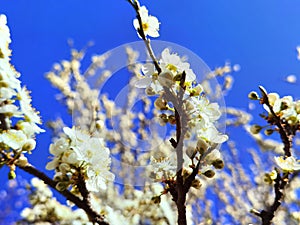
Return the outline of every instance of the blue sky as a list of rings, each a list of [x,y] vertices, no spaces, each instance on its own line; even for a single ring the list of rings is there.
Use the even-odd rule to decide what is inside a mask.
[[[300,63],[297,59],[296,45],[300,45],[300,2],[295,0],[286,1],[274,0],[207,0],[189,1],[167,0],[154,1],[146,0],[140,3],[147,6],[151,14],[158,17],[161,23],[161,28],[159,40],[170,41],[181,45],[189,49],[201,57],[211,68],[224,65],[225,60],[240,65],[242,70],[235,74],[235,83],[233,89],[226,98],[226,105],[247,109],[248,103],[247,94],[253,89],[257,90],[258,85],[264,85],[268,91],[276,91],[283,95],[291,94],[298,96],[299,83],[293,85],[283,82],[285,76],[291,74],[300,75]],[[22,75],[21,80],[32,92],[34,106],[40,111],[44,121],[52,119],[64,114],[64,109],[55,100],[54,96],[56,92],[45,78],[45,73],[51,69],[53,63],[69,57],[69,51],[67,40],[71,38],[78,49],[83,48],[90,40],[96,44],[88,50],[88,54],[105,52],[122,44],[139,40],[131,23],[135,15],[134,11],[125,0],[115,1],[91,0],[82,1],[76,0],[51,1],[39,0],[1,0],[0,13],[6,14],[11,31],[12,40],[11,49],[13,50],[12,61],[16,68]],[[32,162],[42,169],[48,160],[47,156],[50,134],[43,134],[38,137],[38,145],[31,158]],[[0,187],[5,181],[5,173],[0,179]]]

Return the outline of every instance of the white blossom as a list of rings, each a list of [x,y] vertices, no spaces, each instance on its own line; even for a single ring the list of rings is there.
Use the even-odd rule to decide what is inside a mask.
[[[293,156],[292,156],[285,158],[282,156],[278,156],[280,157],[274,157],[276,163],[283,171],[290,172],[300,170],[300,161],[295,159]]]
[[[24,86],[20,91],[19,93],[20,101],[20,107],[25,116],[25,120],[29,122],[37,124],[41,124],[41,120],[40,117],[36,111],[31,105],[31,98],[28,91]]]
[[[170,71],[174,76],[185,71],[186,75],[186,77],[185,81],[187,82],[191,82],[195,80],[196,78],[196,76],[193,71],[190,67],[190,65],[187,61],[186,63],[184,58],[180,58],[178,54],[176,53],[170,53],[170,49],[168,48],[166,48],[162,51],[161,58],[159,61],[161,67],[163,71]]]
[[[204,140],[209,142],[214,143],[220,144],[228,140],[228,136],[219,132],[216,127],[212,124],[209,124],[211,125],[207,127],[199,126],[197,128],[197,134],[198,138],[202,138]]]
[[[157,18],[148,14],[148,11],[146,7],[145,6],[141,6],[139,9],[139,13],[141,17],[142,22],[142,26],[145,36],[156,37],[160,36],[159,35],[159,24],[160,24]],[[134,19],[133,24],[136,30],[138,30],[140,29],[140,25],[138,19]],[[139,33],[138,34],[140,37]]]
[[[177,165],[176,164],[176,160],[177,159],[168,157],[157,159],[155,159],[152,155],[150,159],[150,164],[152,168],[152,170],[156,175],[157,178],[161,178],[165,176],[170,177],[175,176],[176,172]]]
[[[21,131],[19,130],[15,130],[11,129],[7,131],[0,134],[0,142],[1,142],[7,145],[13,149],[18,150],[16,149],[21,149],[25,143],[26,143],[27,139],[26,135]]]
[[[7,25],[7,20],[6,16],[2,14],[1,16],[0,14],[0,48],[2,57],[0,57],[1,58],[6,58],[10,56],[11,52],[8,47],[8,46],[11,41],[10,37],[10,33],[9,29]]]

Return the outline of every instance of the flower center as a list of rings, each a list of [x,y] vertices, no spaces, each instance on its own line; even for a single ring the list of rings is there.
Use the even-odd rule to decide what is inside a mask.
[[[149,27],[149,24],[147,23],[142,23],[142,27],[144,31],[147,31]]]
[[[169,64],[165,67],[169,70],[175,72],[177,71],[177,67],[176,66],[172,64]]]

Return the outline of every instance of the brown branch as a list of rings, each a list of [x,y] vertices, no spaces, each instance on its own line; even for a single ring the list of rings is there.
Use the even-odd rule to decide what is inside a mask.
[[[172,145],[175,150],[176,148],[177,162],[176,184],[175,188],[177,196],[173,196],[177,207],[178,215],[178,225],[187,225],[186,216],[186,208],[185,204],[186,200],[186,196],[189,189],[185,187],[183,175],[183,152],[184,142],[183,144],[185,134],[187,130],[186,126],[187,122],[187,116],[184,112],[183,105],[183,97],[185,89],[184,83],[185,81],[185,72],[183,72],[182,77],[180,84],[181,87],[177,96],[174,96],[168,88],[164,87],[165,95],[166,100],[171,102],[174,106],[175,110],[176,130],[176,140],[172,139],[170,140]]]
[[[262,101],[263,104],[266,104],[270,111],[274,119],[274,120],[275,125],[279,128],[279,131],[280,137],[284,145],[284,150],[286,158],[291,156],[292,138],[291,138],[289,133],[282,124],[281,120],[279,116],[277,116],[269,102],[269,100],[267,94],[262,87],[259,87],[260,90],[263,96]]]
[[[44,183],[48,185],[52,188],[57,191],[69,200],[73,202],[76,206],[84,210],[87,214],[91,222],[96,223],[100,225],[110,225],[106,222],[105,222],[103,217],[95,212],[91,207],[85,200],[82,200],[73,194],[68,190],[60,191],[57,190],[56,187],[57,182],[53,181],[53,180],[30,164],[28,164],[24,166],[18,166],[19,168],[32,175],[44,181]]]
[[[275,213],[281,204],[281,200],[283,196],[283,193],[284,189],[288,182],[289,178],[289,173],[284,173],[282,178],[279,172],[277,169],[277,176],[274,184],[275,198],[273,203],[267,210],[263,210],[259,213],[254,213],[258,216],[261,217],[262,221],[262,225],[271,225],[273,219],[275,215]]]
[[[281,198],[282,200],[284,190],[289,180],[289,173],[284,171],[283,176],[280,175],[280,171],[279,170],[275,168],[276,172],[277,172],[277,176],[274,182],[274,188],[275,196],[273,204],[266,210],[262,210],[261,212],[255,211],[253,213],[261,218],[262,222],[262,225],[271,225],[273,219],[275,215],[275,213],[281,204]],[[262,87],[259,87],[263,96],[262,97],[261,102],[262,104],[266,104],[270,111],[272,115],[272,121],[267,121],[270,123],[274,124],[278,127],[279,131],[280,137],[284,145],[284,149],[285,157],[290,157],[291,155],[292,141],[293,134],[289,128],[290,128],[288,124],[283,124],[282,121],[279,116],[277,116],[272,107],[269,101],[267,94]]]

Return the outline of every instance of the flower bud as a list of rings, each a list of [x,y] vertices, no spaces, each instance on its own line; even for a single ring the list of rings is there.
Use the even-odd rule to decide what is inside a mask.
[[[192,181],[192,185],[191,186],[196,189],[200,189],[200,188],[202,185],[199,179],[196,179]]]
[[[16,165],[23,167],[27,165],[28,163],[28,161],[26,157],[22,154],[18,159],[16,163]]]
[[[167,125],[166,124],[168,121],[168,116],[167,115],[163,113],[164,114],[160,114],[159,117],[159,119],[160,117],[159,122],[161,126]]]
[[[67,189],[68,185],[68,183],[66,182],[58,182],[55,187],[58,191],[63,191]]]
[[[193,159],[195,156],[197,152],[196,149],[190,146],[188,148],[187,146],[186,152],[187,156],[191,159]]]
[[[22,151],[26,151],[28,152],[32,150],[36,147],[36,141],[33,139],[28,139],[24,145],[22,147]]]
[[[190,176],[191,172],[188,170],[184,168],[182,172],[182,175],[184,180]]]
[[[259,100],[260,99],[258,94],[256,94],[258,93],[253,91],[248,94],[248,98],[252,100]]]
[[[8,174],[8,179],[11,180],[16,178],[16,174],[14,170],[10,170]]]
[[[268,173],[264,174],[264,176],[263,181],[268,184],[272,184],[273,182],[273,181]]]
[[[97,120],[95,125],[97,130],[102,130],[104,127],[105,126],[103,121],[101,120]]]
[[[219,159],[218,159],[214,161],[213,160],[212,165],[215,167],[213,168],[219,169],[223,169],[224,168],[224,164],[223,160]]]
[[[61,172],[57,172],[54,176],[53,180],[56,182],[62,181],[63,180],[63,176],[64,176]]]
[[[273,129],[266,129],[264,132],[264,134],[268,136],[272,134],[274,131]]]
[[[151,199],[154,204],[159,204],[161,201],[161,196],[160,195],[158,196],[153,196]]]
[[[208,149],[208,145],[203,139],[199,139],[197,142],[197,149],[200,154],[203,155],[206,150]]]
[[[162,98],[160,97],[156,99],[154,103],[154,105],[157,109],[162,110],[166,110],[168,109],[167,104],[167,102]]]
[[[65,174],[70,171],[71,168],[69,164],[65,163],[61,163],[59,166],[59,171],[60,171],[64,174]]]
[[[168,122],[173,125],[177,124],[176,123],[176,120],[174,115],[169,115],[168,118]]]
[[[215,173],[213,170],[208,170],[204,172],[203,175],[204,175],[208,178],[210,178],[214,177]]]
[[[277,171],[276,170],[272,170],[269,174],[269,175],[272,180],[275,180],[277,177]]]
[[[251,133],[253,134],[257,134],[261,131],[262,127],[258,125],[254,124],[256,125],[252,125],[250,128]]]
[[[150,87],[147,87],[145,91],[148,96],[152,96],[157,94],[152,87],[148,86]]]

